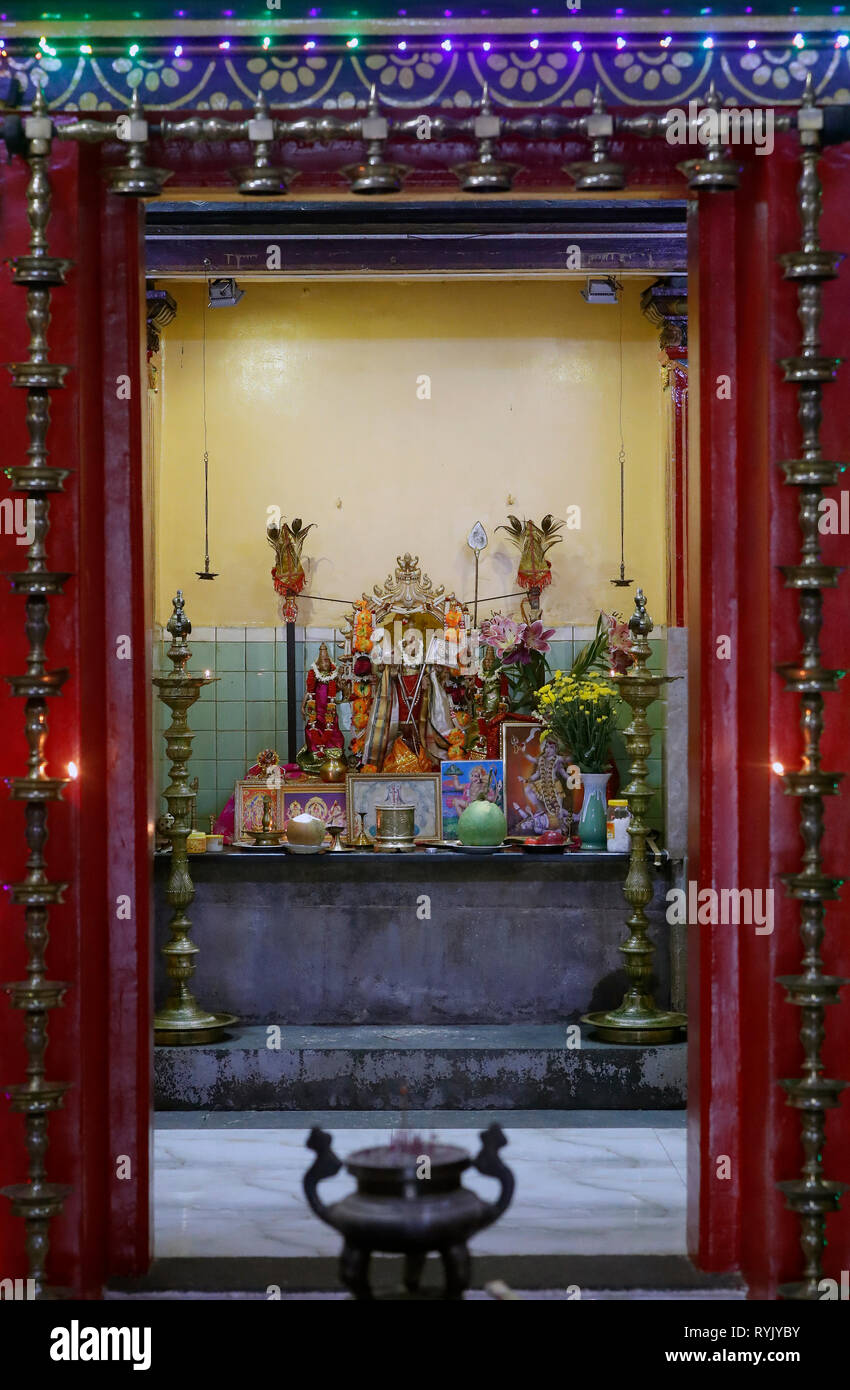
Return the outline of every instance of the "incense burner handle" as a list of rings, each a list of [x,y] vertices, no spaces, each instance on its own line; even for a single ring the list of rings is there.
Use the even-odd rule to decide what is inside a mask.
[[[304,1192],[310,1207],[317,1216],[328,1224],[333,1224],[329,1217],[329,1210],[318,1196],[317,1188],[320,1181],[335,1176],[343,1166],[332,1150],[332,1135],[316,1127],[311,1130],[305,1145],[316,1153],[316,1158],[304,1176],[303,1181]]]
[[[500,1126],[494,1123],[485,1131],[479,1132],[482,1143],[480,1152],[474,1160],[473,1165],[481,1174],[499,1179],[501,1190],[497,1199],[486,1207],[481,1221],[477,1229],[481,1230],[493,1223],[507,1208],[512,1200],[515,1184],[514,1174],[500,1159],[499,1152],[508,1142]]]

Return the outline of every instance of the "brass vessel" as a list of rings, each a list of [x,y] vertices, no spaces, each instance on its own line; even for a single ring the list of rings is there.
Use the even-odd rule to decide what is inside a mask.
[[[376,833],[373,847],[379,851],[394,851],[399,852],[415,850],[414,831],[414,815],[415,809],[413,805],[398,805],[376,806]]]
[[[348,770],[343,751],[337,748],[330,748],[320,766],[318,773],[320,779],[326,783],[345,782]]]

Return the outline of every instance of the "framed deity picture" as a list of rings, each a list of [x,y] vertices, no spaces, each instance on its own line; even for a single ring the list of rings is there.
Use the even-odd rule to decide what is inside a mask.
[[[249,833],[261,830],[266,802],[271,801],[272,828],[278,829],[282,827],[283,805],[283,784],[277,786],[268,783],[265,777],[240,779],[236,784],[233,839],[235,843],[244,842]]]
[[[331,825],[346,829],[346,791],[343,785],[305,780],[282,784],[283,812],[282,828],[286,828],[289,818],[303,814],[309,814],[319,819],[327,826]]]
[[[504,782],[504,762],[500,760],[442,760],[441,765],[441,788],[442,834],[445,840],[457,840],[457,827],[459,817],[469,804],[482,795],[505,811]]]
[[[353,840],[359,835],[361,822],[370,838],[374,838],[377,830],[376,806],[386,804],[412,804],[414,808],[414,835],[417,842],[427,843],[439,841],[442,837],[440,773],[416,774],[349,774],[346,785],[347,801],[348,837]]]
[[[568,788],[563,775],[562,760],[555,739],[545,740],[542,750],[540,739],[543,727],[539,721],[523,721],[506,719],[501,726],[501,749],[504,768],[504,808],[506,816],[508,838],[520,839],[552,829],[559,829],[566,834],[570,833],[572,809],[572,792]]]

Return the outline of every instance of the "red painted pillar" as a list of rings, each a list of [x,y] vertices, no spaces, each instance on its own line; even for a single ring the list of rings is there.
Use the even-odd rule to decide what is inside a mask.
[[[149,1127],[151,1044],[149,799],[149,643],[141,480],[142,362],[140,207],[107,195],[97,151],[55,143],[52,160],[53,216],[47,230],[51,253],[73,260],[66,287],[53,291],[50,360],[71,364],[64,390],[52,393],[51,460],[73,470],[64,490],[52,501],[48,552],[50,568],[74,575],[50,607],[50,667],[68,666],[71,677],[49,710],[48,773],[62,776],[70,759],[80,765],[80,776],[50,813],[47,853],[49,877],[70,882],[64,904],[51,910],[48,975],[71,982],[64,1007],[52,1011],[47,1075],[72,1082],[64,1107],[50,1121],[49,1177],[73,1186],[62,1215],[51,1224],[50,1279],[82,1295],[97,1295],[108,1272],[139,1273],[149,1263]],[[26,167],[18,160],[4,170],[0,239],[4,257],[27,251]],[[3,895],[0,940],[0,979],[19,978],[25,964],[22,912]],[[0,798],[4,882],[21,876],[25,854],[22,808]],[[23,1019],[0,1000],[1,1082],[24,1077]],[[4,371],[0,386],[7,458],[22,461],[27,442],[24,392],[11,389]],[[0,586],[5,671],[24,670],[23,601]],[[0,279],[0,314],[7,326],[7,360],[26,359],[25,294]],[[23,710],[2,688],[3,774],[24,770]],[[26,1175],[22,1120],[4,1115],[0,1127],[0,1186]],[[25,1274],[22,1224],[0,1200],[2,1269],[13,1276]],[[2,537],[2,569],[21,568],[12,537]],[[118,638],[129,637],[129,660],[118,659]],[[129,398],[119,398],[117,377],[129,377]],[[130,917],[118,917],[118,895],[129,900]]]
[[[669,626],[679,627],[687,625],[687,588],[688,520],[687,507],[689,492],[688,467],[688,377],[687,348],[670,346],[662,352],[661,359],[666,377],[667,451],[666,505],[668,531],[667,582],[667,621]]]
[[[784,897],[779,875],[797,869],[801,850],[795,806],[770,768],[775,759],[791,769],[799,763],[798,701],[786,693],[774,666],[796,658],[800,643],[795,595],[784,588],[778,565],[796,563],[799,552],[796,490],[786,486],[777,462],[799,452],[796,391],[783,382],[777,359],[797,352],[796,289],[784,279],[776,256],[799,246],[796,194],[798,166],[794,141],[785,139],[770,158],[751,156],[737,195],[703,195],[692,223],[691,364],[699,383],[699,410],[692,409],[690,565],[691,812],[689,877],[705,889],[774,889],[775,919],[773,934],[756,934],[754,926],[690,926],[689,1246],[696,1263],[713,1271],[740,1268],[754,1297],[768,1298],[800,1269],[797,1219],[785,1209],[776,1181],[798,1176],[801,1160],[798,1121],[777,1081],[800,1071],[799,1011],[787,1003],[775,976],[796,972],[801,954],[795,906]],[[850,165],[846,153],[832,150],[821,161],[826,198],[821,240],[828,249],[844,249],[850,198]],[[824,764],[835,771],[847,766],[848,689],[827,698]],[[824,639],[825,664],[840,666],[850,646],[850,606],[841,591],[828,597]],[[848,1075],[850,991],[839,1007],[828,1011],[825,1056],[830,1075]],[[850,309],[847,273],[825,288],[824,351],[838,352]],[[848,458],[850,443],[840,385],[824,391],[826,457]],[[850,804],[846,797],[827,807],[826,872],[842,872],[841,858],[850,837]],[[846,1106],[829,1119],[826,1176],[846,1174],[850,1147],[850,1114]],[[827,969],[850,975],[850,942],[839,931],[847,906],[827,908]],[[827,1275],[847,1266],[847,1210],[828,1221]],[[850,542],[845,535],[823,546],[828,561],[848,563]],[[719,656],[718,639],[731,638],[731,660]]]

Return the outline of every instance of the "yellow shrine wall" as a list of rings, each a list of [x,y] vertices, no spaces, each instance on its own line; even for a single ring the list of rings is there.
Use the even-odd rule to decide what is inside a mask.
[[[202,283],[157,281],[177,300],[177,317],[163,335],[156,439],[152,441],[156,537],[155,622],[166,623],[175,589],[182,587],[193,626],[271,626],[281,621],[270,575],[274,555],[264,536],[268,506],[318,524],[305,543],[309,589],[353,600],[392,572],[396,555],[411,550],[434,581],[468,599],[473,593],[473,558],[465,537],[479,519],[491,538],[481,562],[481,598],[513,591],[518,555],[498,526],[509,512],[538,521],[548,512],[564,518],[572,505],[581,508],[581,523],[550,553],[556,579],[544,596],[545,617],[554,624],[592,624],[600,608],[632,603],[609,584],[619,565],[618,307],[586,305],[577,281],[448,281],[438,282],[244,282],[245,296],[235,308],[207,310],[207,432],[210,461],[210,562],[219,576],[213,584],[196,580],[203,557]],[[623,320],[627,573],[645,587],[656,624],[666,622],[664,439],[657,334],[638,308],[646,281],[626,281]],[[345,612],[338,605],[301,601],[299,623],[329,627]],[[430,378],[430,399],[418,399],[422,377]],[[516,599],[497,606],[514,612]]]

